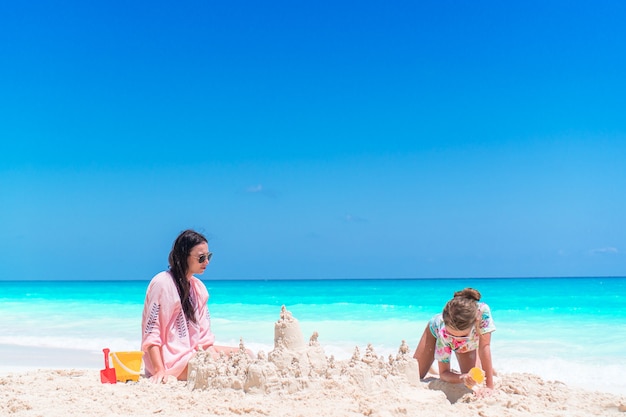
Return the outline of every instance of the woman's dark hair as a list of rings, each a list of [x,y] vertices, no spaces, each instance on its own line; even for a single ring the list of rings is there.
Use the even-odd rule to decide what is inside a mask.
[[[192,249],[197,245],[203,243],[207,243],[207,239],[200,233],[188,229],[180,233],[174,242],[169,257],[170,272],[172,276],[181,300],[182,309],[187,320],[196,323],[195,311],[190,298],[190,284],[187,278],[188,266],[188,258]]]
[[[466,330],[472,327],[477,321],[477,314],[478,306],[477,301],[479,301],[481,297],[480,292],[472,288],[464,288],[466,289],[454,293],[454,297],[445,306],[442,314],[445,325],[458,330]]]

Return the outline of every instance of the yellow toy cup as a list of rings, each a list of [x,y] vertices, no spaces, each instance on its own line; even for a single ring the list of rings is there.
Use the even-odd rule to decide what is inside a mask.
[[[475,382],[476,385],[479,385],[483,383],[485,379],[485,375],[483,370],[477,367],[474,367],[468,372],[471,377]],[[466,384],[467,387],[471,389],[474,387]]]
[[[140,374],[143,355],[144,353],[140,351],[127,351],[125,352],[111,352],[110,354],[116,374],[116,378],[118,382],[138,381]]]

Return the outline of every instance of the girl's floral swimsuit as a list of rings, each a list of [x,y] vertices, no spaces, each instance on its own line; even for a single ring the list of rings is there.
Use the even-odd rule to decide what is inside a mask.
[[[429,327],[432,334],[436,339],[435,358],[438,362],[449,363],[452,352],[463,353],[469,352],[478,348],[479,344],[479,333],[484,334],[492,332],[496,330],[488,305],[482,302],[478,302],[478,307],[480,318],[478,325],[473,327],[468,337],[455,337],[448,334],[441,314],[435,315],[429,322]]]

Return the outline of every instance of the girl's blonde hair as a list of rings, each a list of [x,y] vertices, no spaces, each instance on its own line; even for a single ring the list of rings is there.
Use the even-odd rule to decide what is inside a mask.
[[[477,314],[478,308],[477,300],[478,302],[482,296],[478,290],[471,288],[466,288],[462,290],[454,293],[454,298],[447,302],[442,314],[445,325],[454,329],[462,331],[471,328],[478,320]]]

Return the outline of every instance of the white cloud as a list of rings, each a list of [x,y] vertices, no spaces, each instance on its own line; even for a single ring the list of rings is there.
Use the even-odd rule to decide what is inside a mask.
[[[246,190],[248,192],[252,193],[256,193],[263,192],[263,186],[260,184],[257,185],[248,187]]]
[[[618,254],[619,252],[618,248],[612,247],[605,247],[603,248],[599,248],[593,249],[589,252],[592,254]]]
[[[344,221],[349,223],[354,222],[367,222],[367,219],[357,216],[350,214],[346,214],[344,217]]]
[[[250,186],[245,189],[247,193],[263,195],[270,198],[274,198],[276,197],[276,193],[272,190],[265,187],[261,184],[257,184],[257,185]]]

